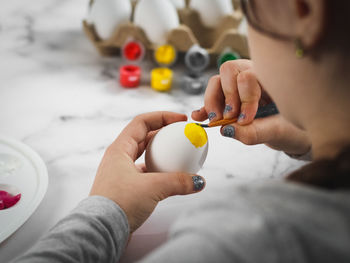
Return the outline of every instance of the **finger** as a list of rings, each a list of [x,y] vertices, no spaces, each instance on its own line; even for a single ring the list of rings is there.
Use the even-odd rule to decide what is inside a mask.
[[[147,175],[151,178],[148,181],[151,187],[156,190],[154,191],[159,201],[160,201],[170,196],[179,195],[185,195],[195,193],[201,191],[205,186],[205,181],[203,177],[196,175],[189,174],[183,173],[156,173]]]
[[[252,122],[257,112],[261,95],[261,89],[260,85],[257,80],[254,73],[250,70],[247,70],[240,73],[237,78],[238,90],[239,95],[241,103],[240,113],[238,123],[242,125],[246,125]]]
[[[187,119],[186,115],[170,112],[152,112],[150,113],[142,114],[136,117],[130,122],[113,143],[110,148],[114,150],[119,151],[125,153],[134,161],[136,160],[139,154],[139,144],[143,142],[146,138],[149,132],[157,130],[169,124],[176,122],[182,121],[186,121]]]
[[[151,131],[149,132],[146,137],[145,140],[140,143],[139,142],[138,149],[138,153],[136,159],[137,159],[142,155],[148,144],[152,139],[159,131],[161,129],[157,129],[159,130]]]
[[[140,163],[142,164],[137,164],[136,167],[138,171],[138,172],[142,173],[146,173],[147,171],[145,163]]]
[[[151,140],[160,130],[159,128],[158,130],[150,131],[147,135],[144,141],[146,148],[148,144]]]
[[[237,60],[233,61],[228,61],[221,65],[220,70],[221,85],[225,99],[225,103],[224,118],[226,119],[230,119],[234,118],[238,116],[240,112],[240,98],[238,92],[237,82],[237,78],[240,73],[241,72],[251,68],[251,61],[247,60]]]
[[[201,109],[193,111],[191,117],[193,120],[201,122],[206,120],[207,118],[208,120],[208,115],[206,111],[205,107],[202,107]]]
[[[248,125],[244,126],[236,124],[226,126],[221,129],[221,132],[224,136],[233,138],[238,140],[245,144],[250,145],[260,144],[263,143],[272,148],[278,150],[282,150],[290,154],[302,154],[308,151],[311,146],[311,142],[307,132],[298,128],[288,121],[284,119],[280,114],[272,116],[254,120],[254,122]]]
[[[210,122],[213,121],[220,120],[223,118],[224,102],[224,95],[222,91],[220,78],[219,74],[215,76],[211,77],[208,83],[207,89],[205,93],[205,109],[207,114],[207,118],[208,118]]]
[[[238,124],[237,123],[225,126],[221,128],[221,133],[223,136],[236,139],[247,145],[253,145],[257,144],[266,143],[275,139],[280,132],[281,116],[276,114],[275,116],[267,117],[260,119],[255,119],[252,123],[243,126]]]

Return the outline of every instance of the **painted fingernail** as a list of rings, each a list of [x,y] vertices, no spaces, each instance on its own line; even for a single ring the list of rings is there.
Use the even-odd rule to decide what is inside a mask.
[[[224,112],[224,114],[229,112],[233,109],[232,108],[231,106],[227,104],[225,107]]]
[[[204,179],[200,176],[193,176],[192,179],[193,183],[193,187],[194,191],[198,191],[202,190],[205,184]]]
[[[232,126],[225,126],[223,129],[223,136],[227,137],[234,138],[235,134],[235,128]]]
[[[216,117],[216,113],[214,112],[210,112],[208,115],[208,117],[209,121],[210,121]]]
[[[246,116],[244,113],[241,113],[238,118],[238,122],[240,122],[244,120]]]

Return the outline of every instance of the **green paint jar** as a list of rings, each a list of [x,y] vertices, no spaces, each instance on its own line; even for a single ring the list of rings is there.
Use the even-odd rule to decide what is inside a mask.
[[[238,52],[234,51],[230,49],[225,49],[221,54],[218,59],[218,68],[220,68],[222,64],[228,61],[236,60],[241,58],[241,57]]]

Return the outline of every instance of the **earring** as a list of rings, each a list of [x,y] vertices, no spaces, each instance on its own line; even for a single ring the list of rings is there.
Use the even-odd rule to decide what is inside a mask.
[[[297,58],[303,58],[304,56],[304,50],[303,45],[300,39],[298,38],[296,38],[294,42],[295,42],[295,53]]]

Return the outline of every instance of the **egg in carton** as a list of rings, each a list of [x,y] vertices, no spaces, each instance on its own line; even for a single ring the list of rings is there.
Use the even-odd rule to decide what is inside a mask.
[[[172,45],[180,52],[187,52],[192,46],[196,44],[206,49],[210,55],[214,58],[228,48],[233,50],[240,54],[241,57],[249,58],[248,46],[246,36],[238,32],[238,28],[242,20],[243,16],[238,0],[232,0],[232,6],[234,6],[234,11],[221,17],[215,26],[209,26],[204,24],[200,13],[192,7],[196,0],[192,3],[188,0],[186,0],[184,8],[177,9],[177,13],[180,22],[179,25],[168,32],[164,41],[168,44]],[[146,0],[132,1],[129,21],[122,22],[114,29],[110,37],[105,38],[101,38],[91,20],[87,19],[83,21],[83,27],[86,35],[92,42],[101,55],[108,56],[114,56],[119,54],[120,50],[127,41],[131,39],[141,42],[149,52],[153,51],[161,44],[152,42],[140,25],[133,22],[135,18],[135,10],[137,13],[137,5]],[[101,1],[99,0],[90,0],[90,6],[94,4],[94,1]],[[152,8],[160,13],[163,10]]]

